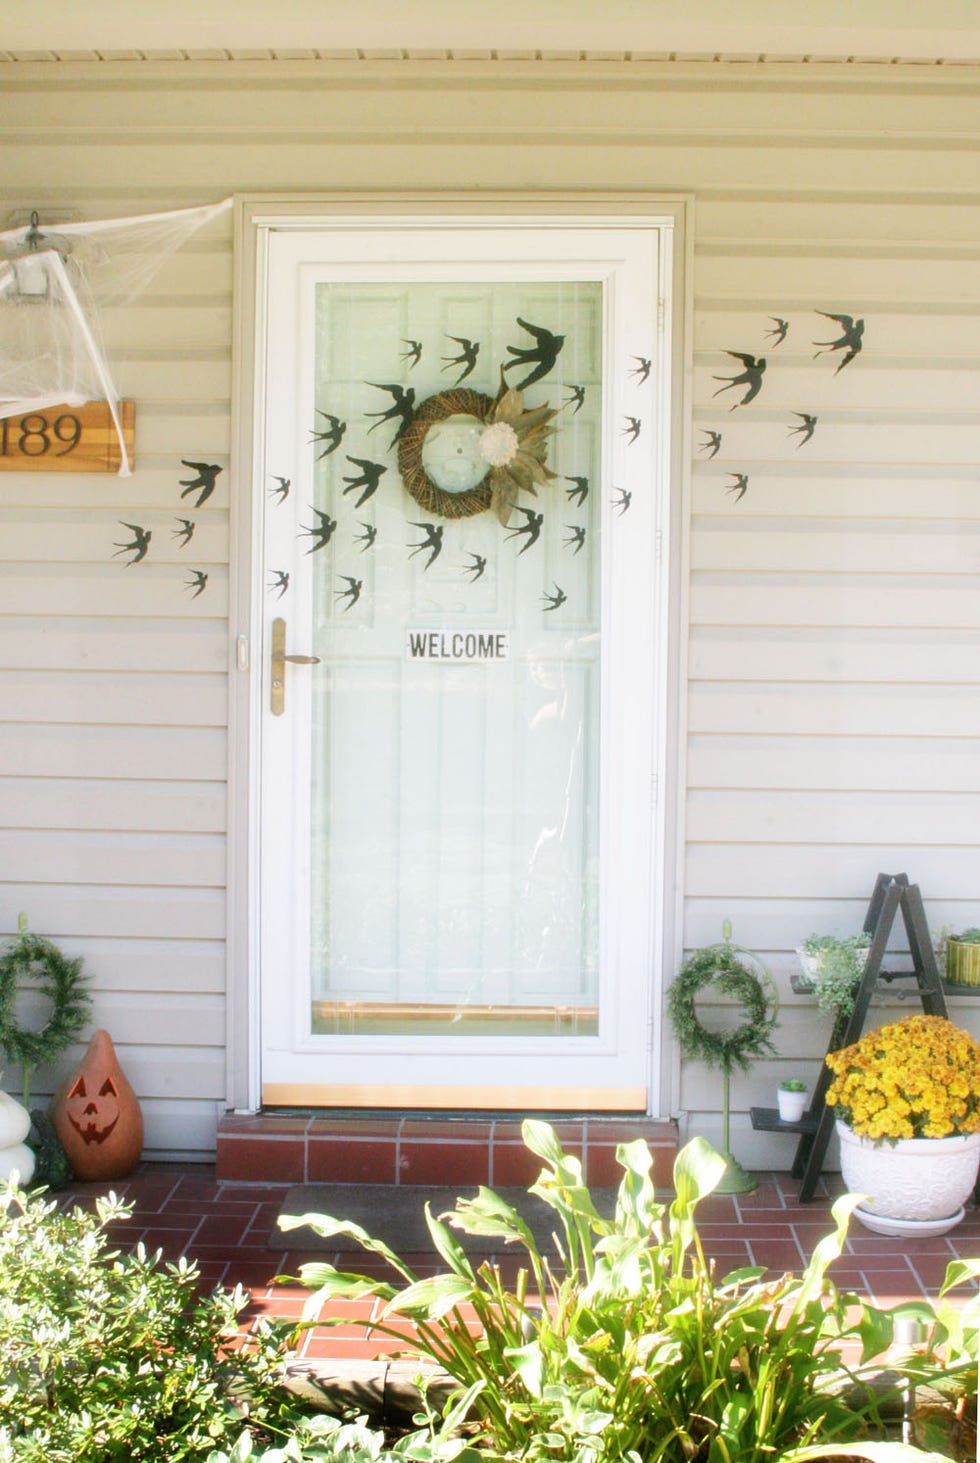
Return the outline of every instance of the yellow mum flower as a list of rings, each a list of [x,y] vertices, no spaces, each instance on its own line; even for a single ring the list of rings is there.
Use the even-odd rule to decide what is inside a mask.
[[[827,1055],[827,1065],[835,1075],[825,1100],[858,1135],[876,1139],[919,1136],[938,1137],[980,1131],[980,1045],[967,1033],[942,1017],[918,1015],[885,1026],[849,1046]]]

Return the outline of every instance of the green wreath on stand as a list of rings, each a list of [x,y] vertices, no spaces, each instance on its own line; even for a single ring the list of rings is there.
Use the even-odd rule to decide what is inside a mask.
[[[698,949],[686,960],[668,992],[667,1007],[682,1054],[723,1073],[723,1145],[727,1166],[717,1193],[750,1193],[757,1185],[741,1167],[730,1153],[730,1080],[733,1069],[748,1070],[753,1058],[775,1050],[771,1037],[777,1021],[778,1000],[772,976],[758,956],[732,943],[727,936],[722,943]],[[717,1030],[706,1027],[697,1009],[697,996],[709,988],[733,1000],[741,1009],[744,1020],[728,1029]]]
[[[22,1065],[22,1105],[29,1110],[31,1074],[36,1068],[53,1062],[79,1035],[88,1020],[91,998],[84,986],[82,957],[68,958],[52,942],[40,936],[26,933],[26,921],[21,915],[19,940],[0,958],[0,1048],[8,1060]],[[36,1156],[35,1182],[44,1182],[50,1187],[60,1187],[70,1176],[70,1169],[45,1113],[31,1113],[33,1125],[28,1141]],[[50,1003],[49,1019],[35,1031],[18,1023],[14,1014],[15,1000],[21,985],[39,991]]]

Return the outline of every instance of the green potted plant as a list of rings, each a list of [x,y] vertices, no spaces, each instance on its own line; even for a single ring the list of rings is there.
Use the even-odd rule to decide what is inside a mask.
[[[777,1100],[780,1120],[786,1122],[798,1122],[802,1116],[806,1105],[807,1091],[806,1085],[800,1078],[787,1078],[780,1082],[777,1092]]]
[[[980,928],[970,927],[957,934],[947,934],[944,941],[945,947],[945,968],[946,978],[950,983],[974,987],[980,985]]]
[[[819,1008],[838,1019],[849,1017],[854,1005],[854,997],[866,963],[871,942],[870,935],[864,931],[858,934],[844,937],[812,934],[798,947],[797,953],[805,974],[811,983]]]

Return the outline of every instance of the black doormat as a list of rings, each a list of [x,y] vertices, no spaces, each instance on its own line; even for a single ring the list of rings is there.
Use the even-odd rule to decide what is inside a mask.
[[[299,1184],[288,1189],[279,1212],[284,1215],[320,1214],[354,1223],[401,1255],[434,1253],[434,1246],[425,1221],[424,1206],[427,1201],[435,1217],[454,1209],[457,1197],[475,1197],[477,1188],[345,1184]],[[549,1238],[556,1228],[561,1232],[558,1217],[543,1201],[522,1188],[503,1187],[495,1191],[513,1206],[529,1225],[540,1249],[546,1253],[554,1249]],[[324,1239],[307,1225],[286,1232],[275,1226],[268,1244],[273,1248],[324,1253],[359,1250],[357,1243],[345,1235]],[[485,1236],[473,1237],[454,1229],[454,1233],[468,1251],[484,1254],[518,1252],[518,1247]],[[615,1211],[616,1189],[592,1189],[592,1199],[601,1215],[611,1216]]]

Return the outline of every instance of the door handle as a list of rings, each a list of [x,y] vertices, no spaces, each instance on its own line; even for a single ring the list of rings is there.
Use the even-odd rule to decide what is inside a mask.
[[[273,715],[281,717],[285,708],[285,673],[286,663],[312,665],[321,663],[317,656],[286,654],[286,621],[282,618],[275,618],[272,623],[270,708]]]

